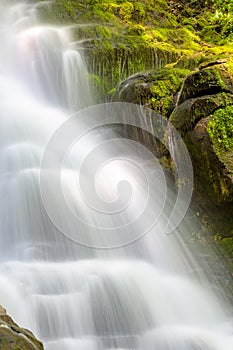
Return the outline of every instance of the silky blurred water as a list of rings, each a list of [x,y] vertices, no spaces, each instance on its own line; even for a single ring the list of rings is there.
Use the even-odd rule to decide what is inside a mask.
[[[64,161],[61,173],[61,181],[66,198],[72,210],[76,211],[89,223],[79,226],[65,218],[59,218],[77,232],[77,237],[86,238],[95,245],[96,241],[105,243],[111,241],[104,230],[110,226],[115,229],[114,242],[121,236],[120,228],[137,219],[147,201],[147,177],[153,184],[149,191],[152,201],[138,229],[143,230],[151,221],[151,217],[159,217],[157,224],[140,239],[116,249],[93,249],[68,238],[52,222],[43,204],[40,189],[40,176],[41,162],[46,146],[57,129],[65,124],[72,114],[93,104],[85,61],[78,46],[75,50],[69,28],[40,25],[37,19],[38,4],[0,1],[0,140],[0,239],[0,301],[17,323],[32,330],[43,342],[46,350],[122,349],[153,350],[233,350],[232,311],[222,295],[222,303],[212,290],[219,287],[214,276],[208,276],[205,271],[193,272],[201,268],[182,240],[180,233],[193,229],[187,221],[172,235],[165,234],[169,208],[173,206],[175,194],[166,183],[163,170],[155,160],[151,160],[145,151],[134,142],[120,138],[113,128],[102,128],[85,133],[79,142],[71,147]],[[87,198],[95,207],[97,199],[111,209],[106,219],[98,209],[92,215],[77,185],[78,169],[82,167],[82,190],[87,192]],[[54,211],[58,213],[61,205],[55,193],[50,202]],[[54,168],[47,168],[47,180],[53,184],[54,178]],[[114,217],[113,212],[119,209],[115,204],[126,205],[126,211]],[[86,128],[77,120],[73,132]],[[50,152],[56,158],[60,144]],[[161,214],[161,206],[166,199],[167,207]],[[124,186],[124,180],[131,185],[130,189]],[[82,161],[92,155],[87,163]],[[134,234],[129,230],[126,235]],[[95,180],[95,186],[90,182]]]

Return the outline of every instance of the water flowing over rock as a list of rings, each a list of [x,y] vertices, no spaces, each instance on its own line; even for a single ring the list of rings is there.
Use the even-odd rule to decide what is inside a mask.
[[[18,324],[31,330],[43,343],[46,350],[143,350],[232,350],[233,344],[232,325],[232,309],[225,295],[225,291],[204,255],[199,254],[197,260],[186,246],[181,236],[194,229],[195,225],[186,220],[171,236],[166,234],[167,224],[177,196],[166,184],[164,172],[151,154],[144,159],[135,144],[117,137],[114,128],[91,128],[93,120],[88,113],[101,107],[79,110],[92,105],[85,62],[78,49],[74,50],[74,44],[71,27],[44,26],[37,20],[37,8],[48,3],[31,4],[27,2],[8,4],[3,1],[0,16],[1,33],[0,70],[0,139],[1,155],[0,178],[0,260],[0,301]],[[140,236],[121,244],[120,238],[131,238],[138,229]],[[184,73],[178,71],[174,84],[180,86],[180,78]],[[68,239],[66,229],[71,229],[77,239]],[[46,193],[42,192],[44,177],[48,185]],[[71,217],[61,210],[66,204]],[[71,123],[71,133],[62,134]],[[50,201],[49,209],[45,204],[45,196]],[[182,219],[184,214],[181,203],[179,207]],[[142,123],[148,123],[144,113]],[[62,197],[56,196],[62,188]],[[50,161],[48,165],[45,161],[46,155]],[[119,244],[107,246],[112,241]],[[56,144],[51,143],[57,135]],[[53,222],[51,212],[57,220]],[[18,330],[12,323],[11,329]],[[25,350],[27,345],[19,345]]]

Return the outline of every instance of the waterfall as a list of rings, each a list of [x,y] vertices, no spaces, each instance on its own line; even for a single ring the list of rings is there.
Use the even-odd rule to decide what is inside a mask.
[[[92,124],[96,108],[87,108],[93,104],[84,57],[75,49],[69,27],[42,26],[37,19],[37,8],[47,3],[14,2],[0,0],[0,25],[0,197],[0,301],[17,323],[33,331],[37,337],[43,341],[46,350],[105,350],[109,349],[160,350],[233,350],[232,311],[227,304],[222,303],[213,289],[219,287],[213,275],[209,279],[203,271],[195,273],[200,267],[181,239],[179,232],[192,229],[187,221],[172,235],[165,235],[168,212],[174,203],[175,193],[166,185],[163,170],[145,149],[134,141],[124,140],[113,127],[103,125],[85,132]],[[71,213],[75,212],[76,216],[70,218],[63,209],[63,202],[58,200],[53,162],[60,161],[60,149],[67,143],[70,147],[62,162],[61,181]],[[148,184],[153,201],[147,200],[143,170],[147,174]],[[135,220],[149,201],[143,221]],[[41,190],[41,171],[41,167],[45,174],[45,188]],[[69,144],[78,132],[82,136],[76,144]],[[143,235],[134,235],[143,231],[145,225],[151,228]],[[152,217],[160,218],[155,225],[150,226]],[[161,208],[166,199],[168,209],[161,213]],[[43,196],[49,200],[49,211],[45,204]],[[46,167],[46,159],[50,159],[53,164]],[[63,134],[68,124],[70,135]],[[96,210],[87,204],[85,200],[90,200]],[[109,227],[114,231],[114,236],[108,235]],[[79,175],[81,190],[76,184]],[[71,117],[79,110],[78,118]],[[66,234],[67,230],[72,233],[72,237]],[[125,213],[119,210],[124,205]],[[80,224],[76,224],[78,215]],[[82,197],[83,189],[86,197]]]

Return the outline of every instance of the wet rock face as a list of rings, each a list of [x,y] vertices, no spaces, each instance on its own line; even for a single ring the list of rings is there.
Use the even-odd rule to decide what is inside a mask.
[[[205,193],[205,195],[210,201],[214,201],[216,205],[220,205],[226,202],[233,202],[233,177],[231,173],[230,165],[225,161],[223,161],[217,153],[211,142],[208,134],[207,127],[210,117],[208,117],[200,120],[196,125],[194,129],[186,134],[185,139],[187,145],[191,156],[193,160],[194,172],[196,175],[198,187],[202,189]]]
[[[207,127],[211,117],[207,117],[202,119],[195,125],[194,129],[188,132],[184,138],[190,154],[193,164],[195,183],[195,197],[210,218],[208,221],[211,221],[211,226],[223,236],[227,237],[232,234],[233,222],[233,182],[232,169],[229,162],[223,161],[215,149],[209,137]]]
[[[190,154],[193,164],[195,184],[195,195],[205,208],[211,208],[213,214],[215,212],[216,223],[221,220],[224,224],[219,228],[226,237],[233,228],[233,150],[222,150],[219,152],[209,134],[208,125],[219,109],[225,109],[233,104],[233,60],[231,57],[228,61],[222,60],[211,62],[191,72],[186,72],[186,76],[182,78],[183,71],[177,71],[176,68],[170,69],[166,73],[166,69],[159,73],[148,73],[135,75],[122,82],[118,89],[118,100],[142,104],[151,108],[160,113],[172,123],[184,139]],[[141,137],[139,142],[143,142]],[[148,139],[144,144],[148,144]],[[166,83],[170,81],[170,85]],[[149,141],[153,143],[153,139]]]
[[[42,343],[34,337],[34,335],[29,331],[25,329],[19,327],[11,318],[6,312],[4,308],[0,306],[0,349],[3,350],[44,350]]]
[[[141,104],[139,103],[143,102],[144,97],[147,97],[147,99],[151,97],[150,87],[153,83],[153,82],[156,78],[155,74],[148,72],[144,73],[139,73],[132,76],[122,82],[121,83],[118,88],[117,95],[118,99],[122,100],[123,101]]]
[[[224,235],[228,235],[231,231],[233,227],[233,174],[232,159],[227,154],[232,151],[222,149],[220,153],[216,148],[209,134],[208,127],[209,122],[213,119],[215,114],[218,109],[226,109],[226,107],[233,104],[233,78],[227,64],[223,63],[215,65],[211,65],[191,74],[184,80],[177,105],[173,111],[169,119],[182,135],[185,141],[192,159],[195,178],[195,191],[200,201],[209,209],[214,222],[214,226]]]
[[[120,84],[117,89],[115,97],[116,101],[122,101],[132,103],[141,104],[152,109],[166,117],[167,119],[174,108],[176,104],[176,98],[177,92],[181,85],[183,80],[187,75],[189,71],[186,69],[172,68],[174,69],[163,69],[155,72],[151,72],[139,73],[129,77]]]

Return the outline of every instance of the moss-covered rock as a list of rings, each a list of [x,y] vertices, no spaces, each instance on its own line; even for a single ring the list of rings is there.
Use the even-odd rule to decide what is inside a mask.
[[[195,178],[195,197],[201,204],[209,214],[209,221],[224,235],[228,235],[231,231],[233,227],[233,125],[233,84],[231,64],[232,60],[231,58],[227,61],[223,60],[205,63],[197,70],[190,73],[184,80],[177,99],[177,105],[170,116],[169,120],[183,136],[192,159]]]
[[[229,163],[219,157],[210,139],[207,128],[208,128],[208,124],[214,116],[210,116],[202,119],[197,123],[193,130],[188,132],[184,138],[190,154],[193,164],[195,183],[195,195],[201,205],[209,215],[209,219],[208,220],[217,232],[221,232],[221,236],[227,236],[232,232],[233,226],[233,179],[232,170],[229,166]]]
[[[233,202],[233,179],[232,172],[227,163],[222,161],[217,154],[209,137],[207,127],[212,117],[207,117],[198,122],[193,130],[187,133],[185,137],[186,143],[193,161],[194,171],[196,174],[198,189],[201,189],[210,203],[214,203],[218,206],[226,202]]]
[[[188,75],[183,84],[178,102],[179,105],[186,100],[197,97],[206,95],[215,94],[222,92],[228,92],[233,93],[233,81],[231,73],[229,69],[226,64],[210,65],[210,62],[208,66]]]
[[[115,98],[120,101],[142,104],[162,114],[163,116],[168,117],[173,109],[175,105],[176,95],[178,90],[181,85],[184,78],[188,73],[190,71],[186,70],[177,68],[165,68],[155,72],[139,73],[135,75],[131,76],[120,84],[117,90]]]
[[[231,101],[233,104],[233,96],[229,94],[223,93],[219,93],[215,95],[207,95],[199,97],[189,99],[185,101],[174,109],[169,119],[170,121],[175,127],[181,135],[185,135],[189,131],[193,129],[197,123],[199,121],[203,118],[210,115],[220,108],[225,107]]]
[[[216,151],[220,157],[224,156],[225,152],[225,160],[228,160],[233,172],[233,152],[232,154],[233,148],[233,106],[231,105],[229,100],[227,100],[227,104],[224,109],[223,107],[214,113],[214,116],[208,124],[208,132],[211,140]]]
[[[167,117],[183,137],[191,156],[195,177],[195,197],[202,206],[209,212],[209,220],[214,223],[215,228],[219,228],[223,235],[227,236],[233,227],[233,170],[232,166],[233,154],[232,147],[226,148],[226,143],[231,146],[233,139],[233,98],[232,59],[224,60],[207,61],[193,71],[177,68],[170,65],[158,71],[146,73],[139,73],[131,76],[120,84],[117,90],[116,99],[139,104],[149,107]],[[137,138],[151,149],[156,141],[143,135],[138,132],[132,131],[133,139]],[[169,163],[166,152],[160,152],[163,158]],[[224,114],[220,111],[229,112],[227,108],[231,108],[232,113]],[[214,220],[210,217],[214,212]],[[224,149],[219,146],[225,145]]]
[[[42,343],[34,337],[34,335],[29,331],[25,329],[21,328],[12,320],[10,316],[8,316],[5,310],[0,306],[0,349],[3,350],[44,350]]]

